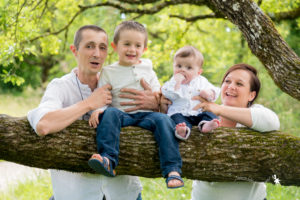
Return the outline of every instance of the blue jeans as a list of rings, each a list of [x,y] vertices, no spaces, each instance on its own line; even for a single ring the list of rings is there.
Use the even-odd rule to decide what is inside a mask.
[[[100,155],[109,158],[114,168],[118,165],[119,148],[119,144],[120,132],[122,127],[131,126],[137,126],[148,130],[153,132],[156,141],[159,149],[160,167],[162,171],[163,177],[166,177],[171,171],[175,171],[181,174],[182,161],[180,155],[178,142],[174,135],[174,129],[175,125],[172,119],[167,115],[162,113],[154,112],[140,112],[132,114],[126,113],[115,108],[109,106],[99,117],[99,124],[97,128],[97,134],[96,138],[97,146],[97,150]]]
[[[177,126],[177,124],[185,122],[188,127],[192,130],[192,126],[197,126],[200,122],[204,120],[209,121],[213,120],[211,119],[216,119],[217,117],[216,115],[210,112],[203,112],[195,116],[184,116],[180,113],[173,114],[171,117],[175,123]]]

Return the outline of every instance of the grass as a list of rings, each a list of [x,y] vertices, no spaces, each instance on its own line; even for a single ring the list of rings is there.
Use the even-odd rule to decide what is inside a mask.
[[[26,116],[28,111],[36,107],[39,103],[43,93],[44,92],[40,89],[34,90],[30,88],[25,91],[21,93],[19,92],[8,93],[6,92],[0,91],[0,114],[6,114],[15,117],[21,117]]]
[[[37,179],[28,180],[24,182],[16,183],[9,185],[7,190],[5,191],[1,191],[0,194],[0,199],[3,200],[47,200],[52,194],[52,189],[50,175],[46,173],[43,173],[43,174],[37,177]]]
[[[47,200],[52,195],[52,191],[50,175],[43,175],[34,180],[30,180],[18,184],[10,185],[6,191],[0,191],[0,200]],[[25,116],[29,110],[34,108],[38,105],[43,92],[42,90],[35,90],[29,89],[22,93],[0,93],[0,114],[6,114],[17,117]],[[165,180],[161,178],[152,179],[144,178],[140,178],[143,185],[142,199],[147,200],[167,200],[171,199],[178,200],[187,200],[191,198],[192,180],[185,179],[185,187],[183,188],[172,190],[166,188]],[[300,187],[286,186],[267,184],[267,200],[300,200]],[[300,130],[298,126],[296,130]],[[294,124],[293,127],[297,127]]]
[[[161,178],[150,179],[148,178],[140,178],[141,181],[143,186],[142,197],[145,200],[155,199],[156,200],[168,200],[172,199],[177,200],[183,200],[190,199],[191,197],[190,192],[191,194],[192,186],[192,181],[187,179],[184,179],[185,185],[183,188],[175,189],[167,189],[165,181],[165,179]]]

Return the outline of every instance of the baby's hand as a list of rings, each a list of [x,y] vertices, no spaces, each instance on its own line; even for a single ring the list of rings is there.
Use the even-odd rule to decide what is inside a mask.
[[[102,109],[100,110],[95,110],[92,114],[89,120],[89,125],[94,128],[97,128],[97,126],[99,123],[99,115],[104,112],[103,111]]]
[[[201,90],[199,96],[207,100],[207,101],[211,102],[215,99],[215,95],[214,91],[210,90]]]
[[[176,83],[175,86],[175,88],[173,89],[178,90],[179,89],[181,84],[185,79],[185,78],[181,73],[177,73],[174,75],[174,79]]]

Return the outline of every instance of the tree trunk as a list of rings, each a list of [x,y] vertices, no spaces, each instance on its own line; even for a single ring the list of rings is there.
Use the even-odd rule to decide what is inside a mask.
[[[183,161],[183,176],[190,179],[195,179],[209,181],[252,181],[273,182],[273,175],[279,178],[282,185],[300,185],[300,138],[278,132],[261,133],[253,131],[249,129],[240,129],[218,128],[213,133],[203,134],[194,128],[190,137],[186,142],[180,142],[180,150]],[[96,152],[95,138],[96,134],[94,129],[88,126],[87,122],[83,121],[77,121],[67,128],[55,134],[51,134],[44,137],[37,136],[25,117],[19,118],[15,118],[0,114],[0,159],[35,167],[46,169],[50,168],[67,170],[77,172],[92,172],[88,166],[87,162],[91,155]],[[122,129],[120,141],[120,162],[116,170],[118,175],[133,175],[145,177],[161,177],[159,166],[158,150],[153,136],[151,132],[135,127],[128,127]]]
[[[277,31],[269,17],[265,14],[263,12],[253,0],[237,0],[233,1],[225,0],[211,0],[220,12],[227,16],[229,20],[237,26],[243,34],[247,41],[248,45],[252,52],[264,65],[272,78],[279,88],[291,96],[299,100],[300,100],[300,59],[292,49],[285,42]]]

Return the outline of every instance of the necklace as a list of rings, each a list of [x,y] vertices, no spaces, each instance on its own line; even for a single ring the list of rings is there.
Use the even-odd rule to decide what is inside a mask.
[[[76,73],[76,78],[77,86],[81,96],[82,102],[84,100],[83,97],[82,92],[80,88],[77,74]],[[90,115],[88,111],[87,113],[85,113],[82,117],[83,120],[88,121],[90,117]]]

